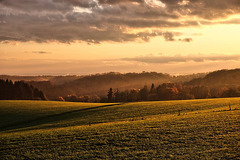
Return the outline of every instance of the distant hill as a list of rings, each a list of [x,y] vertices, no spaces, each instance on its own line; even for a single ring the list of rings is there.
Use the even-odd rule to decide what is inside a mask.
[[[131,73],[123,74],[111,72],[111,73],[100,74],[85,76],[81,77],[77,79],[60,85],[56,85],[52,82],[48,81],[42,82],[44,81],[38,82],[40,81],[33,81],[27,82],[30,84],[40,89],[51,99],[53,99],[60,96],[64,97],[68,95],[75,95],[79,96],[84,95],[92,95],[105,96],[106,92],[110,87],[114,88],[118,88],[121,90],[123,90],[131,88],[140,88],[144,85],[146,84],[157,83],[159,84],[170,81],[172,78],[170,75],[166,74],[151,72],[135,73]]]
[[[49,97],[47,98],[53,99],[60,96],[65,97],[69,95],[74,95],[78,96],[87,95],[91,95],[106,96],[107,90],[110,88],[118,88],[119,90],[123,90],[135,88],[138,89],[145,85],[149,86],[153,83],[157,85],[168,82],[185,82],[191,80],[195,78],[203,77],[204,74],[197,74],[181,76],[172,76],[168,74],[159,73],[153,72],[131,73],[121,74],[122,73],[109,72],[111,73],[98,74],[86,76],[82,76],[75,80],[66,82],[66,83],[60,85],[56,85],[52,82],[48,81],[43,82],[35,81],[27,82],[30,84],[42,90]]]
[[[123,91],[133,89],[139,90],[145,85],[147,85],[149,89],[153,82],[156,86],[166,83],[180,83],[185,85],[198,86],[204,86],[210,88],[222,88],[225,90],[223,87],[231,88],[235,88],[240,86],[240,69],[235,69],[233,70],[221,70],[209,73],[210,74],[194,74],[188,75],[172,76],[172,75],[154,72],[130,73],[126,73],[124,74],[112,72],[108,73],[91,75],[85,76],[75,76],[77,75],[69,76],[10,76],[4,75],[0,76],[4,79],[10,79],[14,82],[16,80],[24,80],[24,82],[40,90],[51,100],[59,100],[59,97],[75,96],[78,97],[89,95],[89,96],[106,97],[108,92],[109,88],[113,88],[113,93],[117,88],[119,91]]]
[[[68,82],[73,81],[81,77],[81,76],[74,75],[60,76],[44,76],[46,75],[42,76],[20,76],[4,75],[0,75],[0,79],[6,80],[8,79],[14,81],[12,82],[19,81],[48,81],[55,85],[60,85]]]
[[[81,96],[86,95],[91,95],[106,96],[107,91],[110,88],[117,88],[121,91],[134,88],[139,89],[146,85],[150,86],[153,82],[156,85],[169,82],[182,83],[187,82],[195,78],[204,77],[206,74],[194,74],[188,75],[172,76],[168,74],[159,73],[155,72],[129,73],[123,74],[119,73],[112,72],[108,73],[83,76],[9,76],[3,75],[5,76],[0,76],[4,79],[19,80],[23,80],[29,84],[43,91],[49,99],[57,99],[59,96],[64,97],[71,95]]]
[[[219,86],[223,87],[224,86],[231,87],[240,86],[240,69],[235,69],[233,70],[221,70],[212,72],[206,75],[205,77],[201,78],[197,78],[190,81],[185,84],[189,85],[198,85],[202,86],[215,87]]]

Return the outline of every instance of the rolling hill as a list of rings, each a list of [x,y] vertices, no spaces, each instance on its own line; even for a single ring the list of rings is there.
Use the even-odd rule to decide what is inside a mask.
[[[111,72],[111,73],[100,74],[85,76],[83,76],[71,81],[67,81],[63,84],[55,84],[53,80],[45,81],[28,81],[28,83],[42,90],[46,95],[50,99],[55,99],[59,97],[59,96],[64,97],[71,95],[81,96],[86,95],[91,95],[106,96],[107,91],[111,88],[117,88],[122,91],[125,90],[135,88],[141,88],[145,85],[149,85],[149,86],[153,83],[157,84],[156,85],[169,82],[186,82],[196,78],[202,77],[206,74],[198,74],[179,76],[173,76],[166,74],[152,72],[132,73],[128,73],[124,74]]]
[[[176,83],[181,83],[186,85],[195,86],[206,86],[210,88],[223,87],[240,87],[240,69],[235,69],[233,70],[223,70],[207,73],[209,74],[196,74],[188,75],[172,76],[168,74],[165,74],[153,72],[129,73],[124,74],[111,72],[110,73],[90,75],[88,76],[35,76],[28,77],[8,76],[1,76],[3,79],[24,80],[31,85],[39,89],[44,92],[47,97],[52,100],[57,100],[59,96],[63,97],[67,97],[69,95],[81,96],[88,95],[92,96],[96,95],[101,97],[106,95],[109,88],[120,89],[118,90],[123,91],[129,89],[139,89],[146,85],[150,87],[153,82],[156,86],[160,84],[169,82]]]
[[[185,84],[192,85],[209,86],[209,87],[226,86],[230,87],[233,86],[240,86],[240,69],[236,69],[232,70],[221,70],[209,73],[205,77],[201,78],[197,78],[190,81]]]
[[[214,99],[196,100],[174,101],[149,102],[127,103],[101,104],[60,102],[26,101],[0,101],[0,159],[6,159],[77,159],[166,159],[237,159],[240,155],[238,151],[239,147],[240,134],[239,130],[240,118],[240,98],[227,98],[223,99]],[[228,108],[231,103],[231,110]]]

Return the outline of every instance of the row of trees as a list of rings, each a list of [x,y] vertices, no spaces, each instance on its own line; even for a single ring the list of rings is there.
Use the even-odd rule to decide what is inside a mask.
[[[47,99],[43,92],[26,83],[25,83],[22,81],[17,81],[14,83],[10,80],[1,80],[0,78],[0,100],[45,100]]]
[[[204,86],[189,86],[180,84],[172,83],[165,83],[156,87],[153,83],[150,88],[150,90],[146,85],[141,89],[134,89],[122,91],[122,92],[118,90],[119,89],[114,90],[110,88],[107,95],[107,102],[125,102],[146,101],[168,100],[175,100],[196,99],[214,98],[233,97],[239,97],[240,95],[240,87],[229,88],[225,87],[211,88]]]
[[[101,102],[101,98],[100,97],[96,95],[93,95],[89,96],[91,95],[79,96],[79,97],[75,95],[69,95],[65,97],[58,97],[58,100],[63,101],[78,102],[92,102],[94,103]]]
[[[107,97],[100,97],[96,95],[87,95],[78,97],[74,95],[70,95],[66,97],[59,97],[58,101],[59,100],[65,101],[80,102],[127,102],[148,101],[171,100],[175,100],[198,99],[215,98],[234,97],[240,97],[240,87],[234,87],[230,88],[224,87],[218,87],[210,88],[206,86],[196,86],[184,85],[176,83],[165,83],[161,85],[158,85],[156,88],[154,84],[153,83],[149,89],[146,85],[143,88],[139,89],[133,89],[122,91],[118,89],[113,89],[111,88],[108,90]]]

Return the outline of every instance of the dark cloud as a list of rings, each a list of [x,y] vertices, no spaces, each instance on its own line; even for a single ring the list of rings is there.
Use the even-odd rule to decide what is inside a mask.
[[[75,6],[77,6],[85,8],[90,8],[97,7],[98,3],[98,1],[90,0],[53,0],[54,2],[59,3],[63,2],[66,4],[64,5],[69,4]]]
[[[32,53],[41,54],[51,54],[51,52],[41,51],[32,51]]]
[[[192,56],[194,55],[183,56],[179,55],[173,56],[155,56],[152,55],[148,56],[144,56],[132,58],[125,58],[121,60],[130,61],[134,61],[146,63],[160,63],[158,64],[165,63],[174,63],[187,62],[191,61],[196,62],[213,61],[239,61],[240,59],[240,55],[215,55],[209,56],[201,55],[195,56],[197,55]]]
[[[213,20],[230,16],[240,12],[240,0],[230,0],[226,1],[222,0],[161,0],[163,1],[155,0],[33,0],[0,0],[0,42],[17,41],[32,41],[41,42],[56,41],[66,43],[70,43],[74,41],[84,41],[90,43],[99,43],[103,41],[123,42],[128,41],[148,41],[151,37],[161,36],[167,41],[174,41],[179,34],[172,33],[169,29],[173,28],[199,26],[199,23],[209,25],[219,23]],[[239,19],[222,21],[220,23],[235,23],[239,24]],[[192,42],[191,38],[180,39],[184,42]],[[134,29],[142,30],[138,32]]]
[[[4,36],[0,36],[0,42],[3,41],[21,41],[21,39],[14,37]]]
[[[130,2],[144,3],[144,0],[99,0],[99,3],[102,4],[116,4]]]
[[[159,30],[145,31],[135,33],[131,33],[127,32],[125,27],[120,27],[122,26],[112,24],[100,26],[96,27],[94,24],[99,22],[87,22],[90,24],[86,24],[86,19],[91,18],[89,15],[83,15],[81,20],[72,20],[71,19],[72,23],[67,22],[58,22],[61,17],[49,16],[49,20],[45,20],[45,19],[41,17],[35,18],[30,19],[24,15],[19,15],[15,16],[11,16],[11,19],[6,20],[12,23],[5,23],[0,26],[5,32],[1,32],[8,36],[0,36],[0,41],[12,40],[23,41],[34,41],[39,42],[58,41],[64,43],[70,43],[76,41],[84,41],[90,43],[99,43],[105,41],[123,42],[140,40],[141,41],[149,41],[153,37],[165,35],[166,34]],[[90,28],[89,25],[94,25]],[[167,34],[171,34],[169,31]]]
[[[42,12],[47,12],[45,11],[52,12],[56,12],[60,11],[61,12],[65,12],[69,11],[72,7],[68,5],[64,5],[63,3],[56,2],[52,0],[1,0],[0,3],[1,9],[1,13],[5,8],[5,13],[7,14],[11,13],[16,14],[23,13]]]
[[[164,39],[167,41],[175,41],[174,36],[174,34],[170,32],[167,32],[163,34]]]
[[[179,39],[179,41],[186,42],[190,42],[194,40],[191,38],[185,38],[183,39]]]
[[[189,4],[189,6],[191,10],[191,14],[194,15],[207,19],[213,19],[227,17],[230,15],[235,14],[239,14],[240,12],[240,1],[238,0],[210,0],[212,1],[206,0],[191,0]]]

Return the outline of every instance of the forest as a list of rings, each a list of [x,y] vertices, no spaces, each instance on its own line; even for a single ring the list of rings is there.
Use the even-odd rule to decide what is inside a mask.
[[[148,101],[155,101],[176,100],[201,99],[214,98],[236,97],[240,97],[240,87],[230,88],[225,87],[215,88],[210,88],[206,86],[185,86],[181,84],[171,83],[165,83],[156,87],[153,83],[149,89],[146,85],[142,88],[137,90],[137,89],[126,90],[121,92],[117,89],[116,88],[114,92],[112,88],[110,88],[107,95],[107,102],[127,102]],[[102,99],[103,103],[106,99]]]
[[[240,97],[240,87],[233,87],[229,88],[225,87],[218,87],[210,88],[206,86],[194,86],[184,85],[176,83],[164,83],[162,84],[157,86],[156,88],[154,84],[152,84],[150,88],[146,85],[140,89],[133,89],[121,91],[117,88],[116,89],[110,88],[106,94],[107,96],[103,97],[95,96],[87,96],[89,95],[79,97],[72,95],[70,95],[66,97],[61,97],[59,100],[71,101],[76,102],[102,102],[106,103],[107,102],[111,103],[116,102],[131,102],[150,101],[154,101],[177,100],[200,99],[215,98],[236,97]]]
[[[79,77],[80,76],[62,76],[58,77],[50,76],[22,77],[25,81],[12,81],[21,79],[21,77],[13,76],[1,76],[7,78],[13,78],[13,80],[1,80],[0,84],[1,84],[0,99],[39,99],[44,100],[46,99],[58,101],[83,102],[127,102],[150,101],[177,100],[198,99],[232,97],[240,97],[240,69],[235,69],[233,70],[222,70],[211,72],[207,74],[195,74],[189,75],[173,76],[166,74],[153,72],[131,73],[122,74],[113,72]]]
[[[176,77],[167,77],[169,78],[164,80],[168,82],[160,83],[163,81],[155,81],[155,83],[149,84],[149,81],[140,87],[130,87],[127,89],[121,87],[121,85],[118,86],[113,83],[113,87],[109,87],[108,90],[104,90],[104,96],[96,95],[84,95],[80,96],[74,95],[70,95],[60,98],[60,100],[70,101],[91,102],[127,102],[150,101],[177,100],[196,99],[216,98],[235,97],[240,97],[240,69],[236,69],[232,70],[221,70],[212,72],[198,78],[194,78],[194,77],[190,80],[184,76],[180,76],[176,82]],[[149,76],[154,74],[152,73],[147,75]],[[108,84],[112,84],[108,80]],[[178,81],[181,79],[183,81]]]
[[[168,74],[159,73],[153,72],[129,73],[123,73],[111,72],[107,73],[96,74],[83,76],[73,76],[69,75],[65,76],[10,76],[4,75],[0,76],[0,79],[10,79],[13,81],[25,80],[23,81],[43,91],[46,96],[51,100],[58,100],[58,97],[66,97],[69,95],[75,95],[76,97],[80,97],[88,95],[92,97],[96,95],[101,97],[106,96],[106,92],[107,92],[109,88],[117,88],[121,90],[125,90],[135,88],[140,88],[146,84],[150,86],[152,83],[156,84],[160,84],[168,82],[176,82],[180,83],[187,82],[195,78],[199,78],[205,76],[205,74],[196,74],[186,75],[172,76]]]
[[[43,92],[36,88],[22,81],[17,81],[13,83],[12,80],[4,80],[0,79],[0,100],[47,100],[46,96],[43,93]]]

